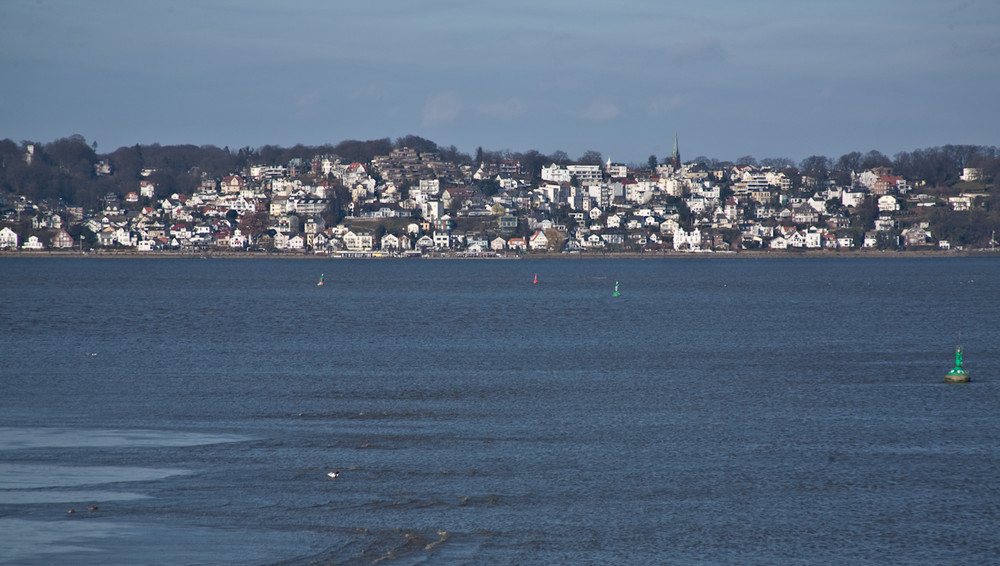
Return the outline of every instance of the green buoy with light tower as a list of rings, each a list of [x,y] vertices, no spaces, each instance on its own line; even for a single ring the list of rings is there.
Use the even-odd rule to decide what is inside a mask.
[[[956,347],[955,354],[955,366],[945,375],[945,381],[949,383],[965,383],[970,381],[969,373],[963,368],[964,358],[964,353],[961,344],[961,340],[959,337],[959,343]]]

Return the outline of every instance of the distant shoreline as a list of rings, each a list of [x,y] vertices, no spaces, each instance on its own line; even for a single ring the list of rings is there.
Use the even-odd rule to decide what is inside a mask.
[[[288,259],[311,260],[401,260],[425,259],[480,260],[544,259],[686,259],[757,258],[893,258],[1000,257],[1000,247],[996,250],[924,250],[908,251],[886,250],[810,250],[792,251],[744,250],[737,252],[629,252],[535,253],[490,257],[468,257],[451,254],[433,254],[412,258],[387,257],[375,258],[347,258],[323,254],[277,252],[273,253],[259,252],[217,251],[202,252],[172,251],[143,252],[124,250],[106,250],[86,252],[63,250],[41,251],[0,251],[0,258],[109,258],[128,259],[143,258],[158,259],[162,258],[215,259]]]

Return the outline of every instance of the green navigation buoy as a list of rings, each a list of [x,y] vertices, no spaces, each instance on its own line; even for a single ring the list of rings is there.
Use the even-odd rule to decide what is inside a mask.
[[[615,287],[615,289],[613,295],[615,297],[619,297],[620,295],[619,288],[619,284],[616,280]]]
[[[945,375],[945,381],[951,383],[963,383],[971,381],[969,374],[963,367],[963,350],[960,344],[956,347],[955,356],[955,367]]]

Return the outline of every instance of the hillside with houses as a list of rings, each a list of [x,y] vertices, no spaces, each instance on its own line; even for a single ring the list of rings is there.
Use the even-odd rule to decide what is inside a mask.
[[[230,251],[363,257],[419,256],[429,254],[480,256],[559,253],[734,252],[745,250],[929,250],[992,247],[1000,220],[997,180],[1000,158],[997,147],[949,146],[899,154],[892,160],[876,152],[847,154],[838,160],[814,156],[796,165],[787,160],[740,159],[735,163],[702,158],[682,162],[676,147],[672,156],[636,165],[603,160],[595,151],[574,162],[559,152],[553,155],[479,152],[473,157],[413,136],[393,142],[355,142],[340,146],[250,149],[138,146],[100,155],[79,136],[47,144],[0,141],[0,251],[121,250],[151,253],[177,251],[201,253]]]

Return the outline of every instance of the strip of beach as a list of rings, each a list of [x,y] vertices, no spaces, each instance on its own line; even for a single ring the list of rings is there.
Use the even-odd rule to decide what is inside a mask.
[[[0,251],[0,258],[148,258],[303,259],[319,260],[342,259],[546,259],[668,259],[757,258],[922,258],[1000,257],[1000,248],[967,250],[958,249],[942,250],[879,250],[873,249],[851,250],[753,250],[686,252],[682,251],[608,252],[591,251],[562,253],[546,252],[506,253],[466,255],[459,252],[429,252],[421,255],[405,256],[376,252],[364,256],[302,252],[253,252],[226,250],[191,251],[187,250],[142,252],[133,250],[92,250],[82,252],[78,250],[24,251]]]

